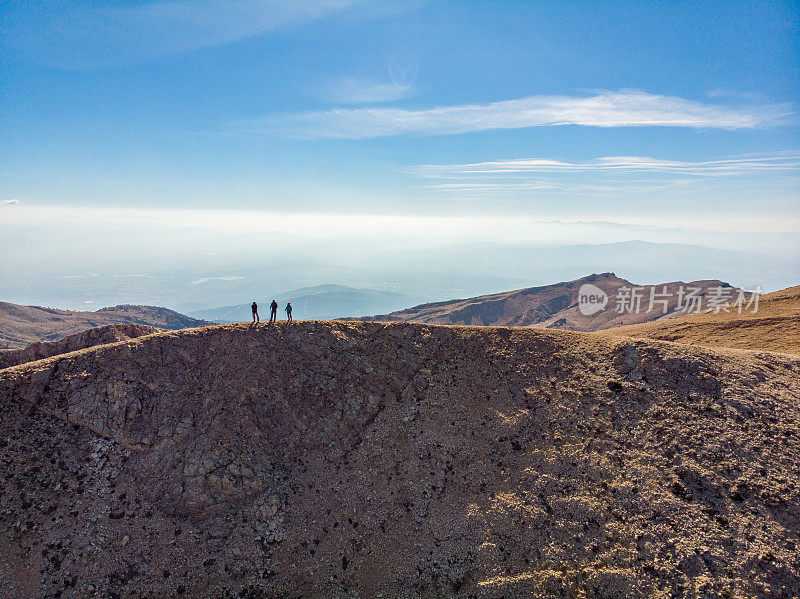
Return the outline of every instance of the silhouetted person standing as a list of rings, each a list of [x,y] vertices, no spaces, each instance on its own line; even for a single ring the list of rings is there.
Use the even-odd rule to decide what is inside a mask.
[[[270,321],[268,322],[272,323],[276,321],[277,319],[277,313],[278,305],[275,299],[273,299],[270,305]]]
[[[258,313],[258,307],[256,302],[254,300],[251,307],[252,311],[253,323],[259,323],[260,321]]]
[[[293,322],[292,317],[292,307],[290,302],[287,302],[286,308],[285,309],[287,316],[287,324]]]

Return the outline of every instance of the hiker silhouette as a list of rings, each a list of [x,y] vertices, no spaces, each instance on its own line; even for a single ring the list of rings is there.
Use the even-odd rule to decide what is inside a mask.
[[[269,322],[272,323],[272,322],[276,322],[277,318],[277,313],[278,305],[275,299],[273,299],[270,305],[270,318]]]
[[[254,300],[251,307],[252,311],[253,323],[257,324],[258,323],[260,322],[257,303]]]
[[[287,302],[286,308],[285,309],[287,316],[287,323],[291,323],[293,322],[292,315],[292,307],[290,302]]]

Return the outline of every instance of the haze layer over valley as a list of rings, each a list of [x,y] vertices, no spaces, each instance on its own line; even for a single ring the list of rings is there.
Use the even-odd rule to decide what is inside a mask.
[[[295,291],[328,283],[364,290],[335,308],[306,310],[307,318],[374,315],[424,302],[447,300],[575,279],[591,272],[613,271],[621,277],[644,285],[673,280],[721,279],[739,287],[778,290],[800,280],[800,268],[793,256],[800,253],[800,235],[692,232],[597,223],[556,223],[516,222],[512,219],[400,219],[400,228],[391,226],[392,218],[314,217],[319,225],[303,227],[291,218],[286,226],[291,233],[281,232],[281,217],[233,215],[233,223],[218,225],[225,214],[183,212],[157,224],[121,213],[113,218],[132,219],[129,223],[92,222],[85,211],[56,211],[58,223],[48,224],[48,214],[15,206],[3,210],[11,219],[0,224],[2,250],[7,259],[0,264],[5,301],[88,311],[120,303],[164,306],[185,313],[205,314],[204,310],[301,296]],[[35,236],[22,243],[12,228],[16,220],[43,219]],[[72,233],[62,234],[66,223]],[[474,240],[462,241],[468,232]]]

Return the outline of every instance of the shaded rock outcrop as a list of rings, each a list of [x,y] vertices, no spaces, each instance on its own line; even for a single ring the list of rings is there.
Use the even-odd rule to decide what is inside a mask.
[[[409,324],[303,322],[291,327],[228,325],[152,335],[7,369],[0,376],[0,583],[15,596],[372,597],[790,596],[800,593],[800,437],[800,359],[769,353],[729,352],[552,330],[433,326]]]

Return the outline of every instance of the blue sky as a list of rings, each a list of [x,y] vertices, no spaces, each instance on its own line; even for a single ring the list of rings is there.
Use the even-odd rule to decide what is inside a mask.
[[[242,222],[252,221],[251,214],[398,215],[417,217],[488,215],[513,219],[605,222],[686,229],[800,233],[800,132],[797,101],[800,88],[800,11],[796,2],[379,2],[344,0],[170,0],[150,2],[4,2],[0,7],[0,218],[19,232],[46,223],[55,209],[72,211],[73,219],[117,222],[124,211],[149,210],[154,221],[174,219],[175,210],[238,213]],[[203,216],[212,229],[218,219]]]

